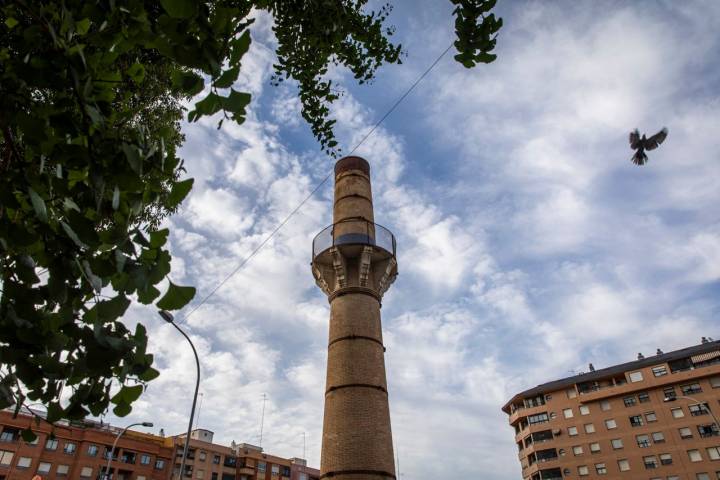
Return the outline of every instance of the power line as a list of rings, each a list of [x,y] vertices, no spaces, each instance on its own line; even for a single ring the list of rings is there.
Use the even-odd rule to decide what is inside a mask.
[[[332,176],[333,171],[332,169],[311,192],[276,226],[250,254],[245,257],[235,269],[231,272],[215,287],[192,308],[183,318],[187,319],[203,305],[226,283],[254,257],[288,222],[317,192]],[[394,103],[388,110],[373,126],[351,150],[347,155],[352,155],[369,137],[427,75],[439,62],[453,46],[452,42]]]

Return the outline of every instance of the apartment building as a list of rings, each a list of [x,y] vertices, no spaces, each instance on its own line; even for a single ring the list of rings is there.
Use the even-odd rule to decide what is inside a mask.
[[[190,441],[183,479],[210,480],[319,480],[319,470],[307,467],[305,460],[296,458],[288,459],[265,453],[261,447],[245,443],[226,446],[213,443],[214,432],[204,429],[196,429],[191,432]],[[165,444],[175,449],[175,458],[173,472],[173,479],[179,479],[182,456],[186,435],[179,435],[167,439]]]
[[[607,368],[595,370],[591,364],[588,372],[543,384],[517,394],[502,407],[514,429],[523,480],[591,479],[600,478],[650,480],[720,480],[720,427],[715,419],[720,411],[720,342],[704,338],[701,344],[680,350],[645,357],[639,354],[637,360]]]
[[[4,410],[0,412],[0,480],[30,480],[37,475],[46,480],[97,480],[105,470],[114,440],[121,429],[92,421],[72,422],[58,422],[53,426],[44,421],[37,422],[33,416],[24,413],[14,417],[12,412]],[[111,480],[166,480],[169,476],[173,451],[164,444],[164,438],[129,430],[120,439],[113,453],[110,472]],[[25,442],[21,437],[21,431],[30,427],[38,437],[32,442]]]

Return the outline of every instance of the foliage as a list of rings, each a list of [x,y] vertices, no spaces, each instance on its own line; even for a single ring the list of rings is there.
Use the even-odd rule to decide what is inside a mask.
[[[169,232],[158,228],[163,218],[175,211],[192,188],[193,179],[181,179],[185,169],[176,152],[184,139],[180,131],[184,101],[199,95],[186,119],[191,122],[220,113],[219,128],[224,120],[243,123],[250,94],[233,89],[251,42],[252,9],[268,11],[275,19],[274,31],[278,42],[273,84],[289,79],[297,80],[303,115],[323,149],[332,154],[338,153],[329,106],[338,96],[326,75],[331,64],[346,66],[360,83],[371,80],[380,64],[400,62],[401,48],[388,41],[393,29],[383,26],[391,9],[388,4],[376,12],[363,12],[367,0],[93,0],[6,1],[0,6],[0,384],[0,407],[22,404],[26,398],[47,406],[49,422],[102,414],[113,404],[115,415],[126,416],[147,382],[157,377],[143,324],[130,328],[122,319],[132,301],[165,309],[180,309],[193,299],[195,289],[168,282],[171,256],[165,247]],[[494,1],[454,1],[460,61],[466,66],[489,61],[499,23],[485,14]],[[168,285],[161,299],[160,285]]]

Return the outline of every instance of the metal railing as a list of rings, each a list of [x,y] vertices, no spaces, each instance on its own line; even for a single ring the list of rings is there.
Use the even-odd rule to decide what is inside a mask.
[[[362,219],[349,219],[331,225],[325,228],[314,237],[312,248],[312,257],[313,259],[321,253],[334,246],[341,245],[371,245],[382,249],[395,256],[396,254],[396,241],[394,236],[390,230],[378,224]]]

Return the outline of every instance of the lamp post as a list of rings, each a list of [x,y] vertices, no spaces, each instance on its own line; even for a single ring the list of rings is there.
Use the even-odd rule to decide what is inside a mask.
[[[681,398],[692,401],[698,404],[700,408],[704,410],[711,415],[716,426],[720,429],[720,423],[710,409],[702,402],[694,398],[689,396],[679,395],[680,396],[666,397],[664,398],[664,402],[671,402],[677,400],[677,398]]]
[[[199,390],[200,376],[200,367],[198,355],[194,345],[189,337],[178,325],[174,323],[174,318],[172,314],[164,310],[160,310],[158,313],[165,321],[172,325],[186,338],[190,345],[194,354],[196,363],[196,383],[189,421],[186,439],[185,441],[181,463],[181,468],[179,474],[179,479],[182,479],[186,462],[189,446],[196,404]]]
[[[110,469],[113,456],[115,449],[120,438],[129,428],[140,425],[146,427],[153,427],[153,422],[137,422],[129,425],[119,432],[114,441],[108,457],[108,462],[105,469],[105,479],[110,479]]]

